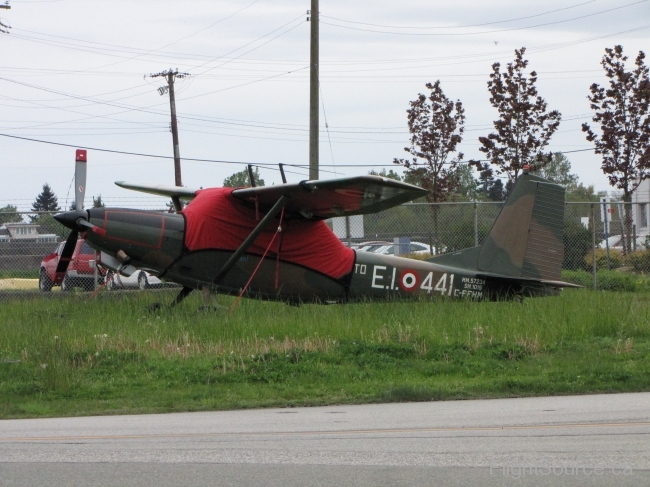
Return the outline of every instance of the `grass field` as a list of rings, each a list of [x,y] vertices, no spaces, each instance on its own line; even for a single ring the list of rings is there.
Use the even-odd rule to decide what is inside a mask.
[[[203,410],[254,407],[452,399],[650,390],[650,292],[620,293],[584,290],[567,290],[559,297],[510,302],[424,301],[293,307],[278,303],[243,300],[230,316],[227,308],[212,312],[199,312],[200,298],[192,295],[178,309],[148,313],[145,308],[155,300],[170,300],[172,293],[136,293],[121,297],[107,293],[90,302],[87,295],[74,295],[68,298],[5,302],[0,308],[0,418]],[[219,303],[228,308],[234,300],[220,296]]]

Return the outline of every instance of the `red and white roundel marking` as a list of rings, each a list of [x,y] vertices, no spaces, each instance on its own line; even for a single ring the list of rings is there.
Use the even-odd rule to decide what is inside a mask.
[[[399,285],[401,289],[407,292],[412,292],[417,289],[420,279],[420,278],[416,270],[407,269],[402,271],[399,278]]]
[[[78,192],[83,192],[84,190],[83,186],[79,186],[78,190],[80,191]]]

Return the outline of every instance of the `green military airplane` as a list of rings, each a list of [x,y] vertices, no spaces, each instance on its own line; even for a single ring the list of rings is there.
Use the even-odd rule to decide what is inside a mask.
[[[137,268],[182,285],[182,290],[173,304],[179,304],[192,290],[201,289],[206,297],[214,292],[295,303],[341,303],[358,300],[375,300],[419,296],[442,296],[451,298],[496,299],[557,294],[562,287],[577,287],[560,280],[563,251],[564,188],[525,171],[514,187],[484,243],[480,246],[430,258],[425,261],[356,251],[343,245],[323,221],[331,217],[375,213],[425,195],[426,190],[401,182],[376,176],[363,176],[287,184],[281,167],[284,184],[264,187],[253,187],[194,189],[171,186],[140,185],[117,181],[120,187],[172,198],[178,210],[176,214],[121,208],[95,208],[65,212],[54,217],[72,230],[64,248],[57,271],[64,274],[80,232],[92,247],[101,252],[101,265],[126,273]],[[82,208],[85,183],[85,151],[77,152],[76,208]],[[190,202],[183,210],[181,200]]]

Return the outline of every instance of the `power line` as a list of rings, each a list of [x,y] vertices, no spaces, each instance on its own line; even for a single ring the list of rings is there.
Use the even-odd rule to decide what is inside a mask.
[[[434,29],[451,29],[477,27],[502,23],[506,23],[538,17],[578,7],[595,2],[597,0],[589,0],[589,1],[558,9],[548,11],[538,14],[522,17],[483,23],[455,26],[424,27],[408,26],[400,26],[376,24],[353,21],[338,18],[324,15],[322,15],[323,18],[327,18],[338,21],[355,24],[386,28],[403,29],[425,29],[429,30]]]
[[[76,144],[68,144],[41,140],[1,133],[0,136],[33,142],[66,147],[98,151],[99,152],[114,153],[124,155],[129,155],[141,157],[147,157],[163,159],[173,159],[173,156],[167,156],[151,154],[131,152],[100,148],[84,146]],[[183,158],[187,161],[231,164],[252,165],[280,171],[276,168],[268,166],[274,163],[262,163],[224,160],[211,159]],[[328,167],[394,167],[398,165],[394,164],[322,164],[319,166]],[[550,151],[553,152],[572,153],[589,151],[593,151],[594,148],[582,149],[566,151]],[[300,164],[282,163],[287,166],[299,168],[308,168],[309,164]],[[484,162],[489,161],[488,159],[480,159],[479,162]]]
[[[602,14],[618,10],[647,2],[649,0],[640,0],[636,2],[622,6],[609,9],[594,13],[563,20],[544,23],[531,26],[497,30],[462,33],[419,33],[397,32],[386,31],[353,27],[326,22],[321,22],[324,24],[345,29],[359,31],[386,34],[405,36],[460,36],[479,35],[522,30],[554,25],[591,17]]]

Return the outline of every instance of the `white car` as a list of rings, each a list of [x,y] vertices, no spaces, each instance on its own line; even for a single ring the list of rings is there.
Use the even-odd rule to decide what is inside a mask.
[[[390,244],[390,242],[384,241],[374,241],[370,242],[365,242],[361,243],[356,246],[352,246],[355,250],[367,252],[373,252],[379,248]]]
[[[138,270],[128,277],[121,275],[118,273],[110,273],[107,277],[106,286],[108,290],[125,289],[131,289],[138,288],[142,290],[153,288],[159,288],[172,283],[165,283],[156,277],[146,272],[147,271]]]
[[[409,254],[420,254],[431,255],[431,249],[429,245],[421,242],[410,242],[409,247]],[[379,254],[390,255],[394,255],[395,249],[395,245],[393,244],[380,246],[370,251]],[[434,249],[435,252],[435,246]]]
[[[620,235],[612,235],[607,240],[603,240],[598,244],[598,248],[605,249],[607,245],[608,240],[610,249],[621,250],[623,249],[623,237]],[[649,247],[647,247],[648,240],[647,239],[648,237],[644,235],[636,237],[636,250],[644,250]],[[631,245],[634,247],[634,244]]]

